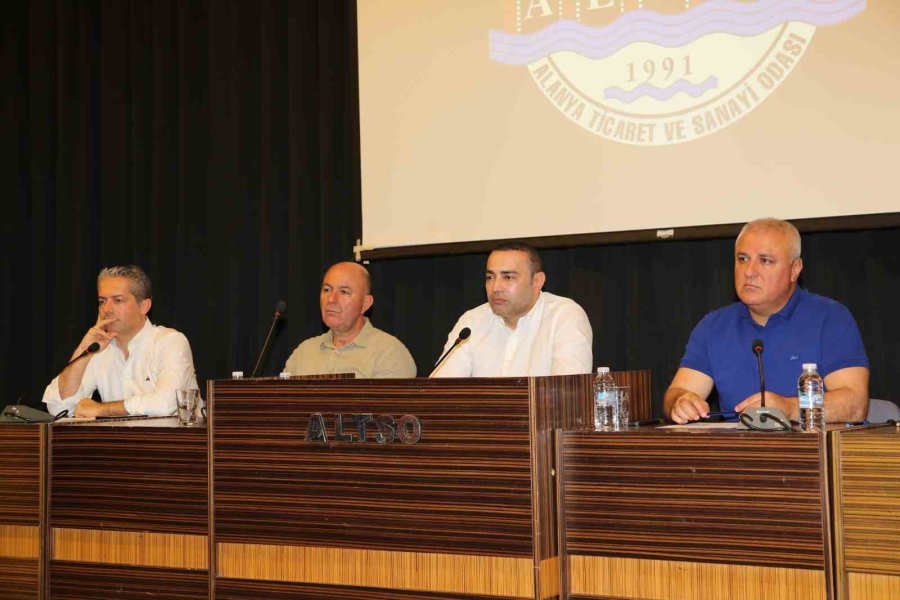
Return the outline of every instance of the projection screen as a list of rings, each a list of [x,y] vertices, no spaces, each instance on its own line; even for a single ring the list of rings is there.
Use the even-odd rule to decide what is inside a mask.
[[[461,0],[449,2],[410,0],[358,0],[363,247],[368,249],[524,237],[658,229],[743,222],[763,215],[793,219],[897,212],[899,208],[895,169],[900,145],[900,34],[900,2],[851,0]]]

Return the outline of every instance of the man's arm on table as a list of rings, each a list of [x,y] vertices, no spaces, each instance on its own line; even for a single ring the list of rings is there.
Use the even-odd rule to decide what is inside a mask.
[[[826,389],[825,398],[825,414],[827,422],[857,422],[865,419],[868,405],[868,390],[869,370],[864,367],[847,367],[828,374],[824,379]],[[766,390],[766,405],[780,408],[791,421],[799,421],[799,399],[795,397],[785,397]],[[761,405],[760,394],[756,393],[738,404],[735,409],[740,412],[749,407]]]
[[[663,405],[664,413],[673,421],[680,424],[698,420],[709,415],[709,406],[706,400],[712,390],[714,383],[713,379],[704,373],[685,367],[680,367],[664,396]]]

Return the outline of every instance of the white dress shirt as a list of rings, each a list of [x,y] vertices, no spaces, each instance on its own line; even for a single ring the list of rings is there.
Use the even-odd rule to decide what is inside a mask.
[[[74,407],[81,398],[90,398],[96,389],[104,402],[123,400],[126,411],[132,415],[163,416],[176,414],[175,389],[198,389],[190,346],[185,336],[177,330],[161,326],[155,326],[147,319],[144,326],[128,344],[128,357],[127,361],[115,338],[104,350],[92,356],[86,368],[79,388],[74,395],[60,399],[58,375],[46,388],[43,400],[51,414],[57,414],[63,410],[68,410],[70,417],[74,412]]]
[[[573,300],[541,291],[537,301],[530,311],[519,319],[515,329],[509,328],[501,317],[493,313],[488,302],[464,313],[450,332],[444,353],[450,348],[463,328],[470,327],[470,337],[456,348],[431,376],[436,377],[501,377],[557,375],[590,373],[592,369],[592,330],[587,316],[583,309]]]

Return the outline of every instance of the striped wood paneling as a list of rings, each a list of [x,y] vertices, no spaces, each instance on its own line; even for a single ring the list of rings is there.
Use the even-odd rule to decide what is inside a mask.
[[[561,435],[561,492],[564,515],[566,554],[692,561],[821,570],[826,569],[827,513],[823,513],[823,479],[820,449],[821,436],[792,433],[744,433],[736,431],[684,433],[661,430],[638,430],[612,433],[565,433]]]
[[[38,527],[40,523],[41,447],[41,432],[47,426],[35,424],[0,424],[0,492],[0,524],[24,525]]]
[[[0,557],[0,597],[4,600],[39,600],[39,562],[35,559],[27,559]]]
[[[410,591],[355,587],[300,584],[296,583],[235,580],[225,580],[217,581],[216,592],[216,600],[242,600],[263,598],[267,600],[448,600],[486,600],[484,595]],[[490,600],[513,600],[509,597],[492,596]]]
[[[863,573],[849,573],[849,594],[847,597],[852,600],[887,600],[900,598],[900,576],[894,575],[883,575]]]
[[[164,567],[194,570],[206,570],[209,564],[208,555],[208,536],[161,533],[53,528],[51,532],[52,538],[52,561],[107,563],[134,566]]]
[[[531,456],[529,435],[528,380],[416,380],[284,381],[258,382],[223,381],[210,383],[211,417],[214,429],[215,527],[217,542],[321,546],[517,557],[532,556]],[[422,424],[422,437],[417,445],[335,442],[331,414],[367,413],[417,416]],[[321,412],[329,419],[329,445],[303,442],[310,413]]]
[[[570,598],[632,598],[662,600],[691,600],[709,598],[751,600],[821,600],[826,598],[825,572],[818,570],[795,569],[678,561],[667,561],[591,556],[571,556],[570,561]]]
[[[592,376],[584,375],[564,378],[540,377],[531,379],[533,405],[531,411],[534,442],[532,446],[533,494],[537,500],[536,509],[540,511],[535,520],[535,538],[542,542],[536,544],[536,558],[541,562],[558,556],[558,544],[556,500],[556,478],[552,475],[556,468],[555,446],[556,430],[591,430],[593,426]],[[541,568],[543,575],[540,582],[542,598],[560,593],[558,571]]]
[[[179,427],[175,418],[120,423],[112,422],[56,426],[51,427],[50,486],[50,526],[58,528],[126,530],[199,535],[207,535],[207,517],[208,495],[207,431],[205,427]]]
[[[208,576],[206,572],[176,570],[159,568],[141,568],[96,564],[53,562],[50,567],[50,599],[55,600],[107,600],[118,599],[187,600],[207,600],[209,596]]]
[[[525,598],[534,597],[534,563],[528,558],[492,557],[455,554],[434,554],[338,548],[326,548],[233,544],[219,544],[217,549],[218,565],[217,573],[220,578],[261,580],[388,589]]]
[[[834,519],[838,597],[856,600],[863,598],[900,598],[900,497],[900,428],[888,426],[838,431],[832,434],[835,515]]]
[[[618,386],[628,386],[630,389],[630,420],[634,421],[651,419],[652,413],[651,370],[638,370],[636,371],[628,371],[610,372],[611,375]]]
[[[0,524],[0,557],[17,558],[27,558],[38,559],[40,556],[40,528],[36,526],[30,526],[8,525]]]

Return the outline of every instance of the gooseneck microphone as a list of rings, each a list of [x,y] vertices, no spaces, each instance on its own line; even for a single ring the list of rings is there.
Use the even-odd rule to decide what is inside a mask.
[[[753,340],[751,348],[757,359],[759,381],[760,385],[760,406],[747,408],[740,414],[738,428],[743,429],[774,431],[790,431],[790,425],[787,418],[778,407],[765,407],[765,386],[764,371],[762,361],[762,354],[764,347],[763,341],[758,338]]]
[[[18,398],[16,405],[9,405],[4,407],[0,414],[0,422],[27,423],[50,423],[67,414],[67,411],[63,411],[58,415],[54,416],[44,411],[25,405],[20,405],[26,393]],[[93,342],[83,351],[78,355],[69,361],[58,373],[63,371],[74,363],[89,355],[97,352],[100,348],[99,342]],[[30,395],[30,390],[26,395]]]
[[[450,354],[456,347],[468,338],[471,334],[471,330],[469,327],[465,327],[459,332],[458,336],[451,346],[439,359],[435,364],[434,368],[432,374]]]
[[[757,359],[760,387],[761,403],[761,407],[765,408],[766,405],[765,400],[765,386],[764,371],[761,357],[764,347],[762,340],[758,338],[752,342],[752,349]]]
[[[276,324],[283,316],[286,310],[286,302],[283,300],[279,300],[276,305],[273,319],[263,346],[257,359],[256,364],[252,372],[251,377],[255,377],[257,373],[270,344]]]
[[[86,349],[77,356],[69,361],[60,371],[60,372],[64,370],[73,364],[86,356],[90,354],[96,353],[100,348],[100,343],[95,341],[89,345]]]

